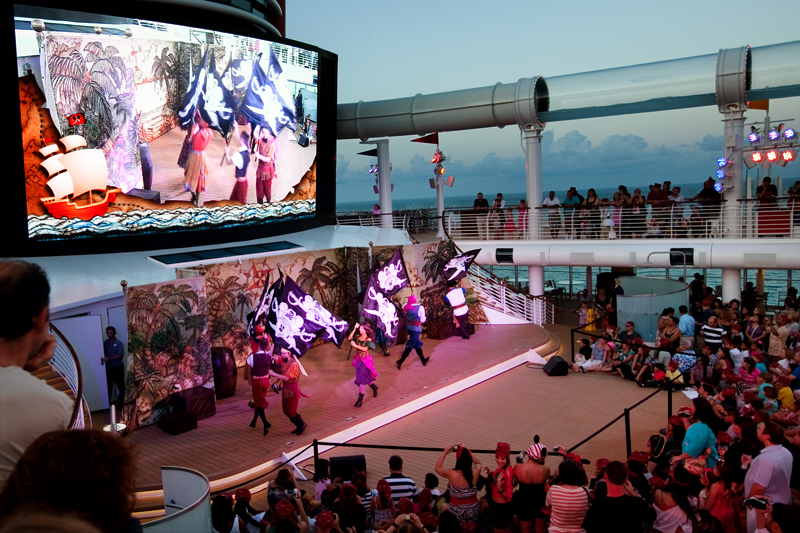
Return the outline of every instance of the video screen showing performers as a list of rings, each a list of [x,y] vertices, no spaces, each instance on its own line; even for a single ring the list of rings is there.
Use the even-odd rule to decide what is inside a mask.
[[[16,43],[25,168],[28,240],[49,241],[81,237],[147,234],[259,224],[313,217],[316,209],[318,50],[192,27],[126,18],[104,17],[110,23],[90,24],[86,14],[58,10],[59,20],[31,17],[31,8],[15,6]]]

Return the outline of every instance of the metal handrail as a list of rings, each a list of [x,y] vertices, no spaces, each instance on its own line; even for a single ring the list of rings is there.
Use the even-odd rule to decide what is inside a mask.
[[[70,388],[75,396],[75,402],[69,425],[71,429],[84,429],[83,404],[84,404],[83,393],[82,373],[79,359],[73,347],[59,329],[51,323],[50,328],[61,342],[57,342],[54,358],[50,362],[51,368],[61,376]],[[63,353],[65,348],[68,352],[68,356]]]

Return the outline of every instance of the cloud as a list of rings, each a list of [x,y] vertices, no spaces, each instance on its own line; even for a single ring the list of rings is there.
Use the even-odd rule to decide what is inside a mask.
[[[646,189],[647,185],[669,179],[675,184],[701,184],[716,168],[716,153],[720,153],[723,142],[721,136],[707,135],[702,141],[674,146],[660,145],[652,146],[642,137],[635,135],[610,135],[596,146],[576,129],[558,138],[551,130],[542,133],[543,190],[565,190],[571,185],[583,190],[593,187],[614,187],[620,184]],[[521,192],[525,190],[525,160],[523,155],[516,157],[499,157],[496,152],[490,152],[473,163],[465,163],[465,155],[474,161],[474,154],[460,154],[457,149],[447,155],[445,176],[455,176],[456,186],[446,195],[471,195],[480,191],[492,195],[497,192]],[[427,180],[434,176],[430,157],[417,153],[406,162],[396,160],[391,174],[395,198],[419,198],[433,195]],[[337,161],[337,184],[349,188],[345,199],[341,187],[338,196],[343,201],[375,199],[372,189],[373,179],[368,173],[369,163],[356,167],[340,155]]]

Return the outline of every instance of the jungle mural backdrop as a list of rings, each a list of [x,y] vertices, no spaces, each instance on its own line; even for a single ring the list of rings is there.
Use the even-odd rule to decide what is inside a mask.
[[[206,288],[206,279],[201,277],[161,283],[130,287],[126,295],[126,305],[128,320],[129,356],[131,363],[126,379],[126,398],[120,420],[127,425],[128,430],[156,423],[169,404],[169,398],[173,393],[200,386],[213,388],[213,371],[210,348]]]

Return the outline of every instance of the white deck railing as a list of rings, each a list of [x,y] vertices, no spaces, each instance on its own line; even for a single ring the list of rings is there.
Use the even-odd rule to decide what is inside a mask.
[[[481,304],[504,314],[529,322],[540,325],[554,322],[554,307],[552,303],[542,298],[538,298],[513,290],[500,280],[489,279],[477,274],[472,268],[469,274],[469,278],[475,289]]]
[[[82,395],[82,378],[79,361],[73,349],[61,332],[51,325],[51,328],[55,334],[56,340],[56,345],[53,358],[49,363],[51,367],[64,381],[75,397],[76,406],[73,412],[72,423],[69,429],[84,429],[85,405],[85,401]]]
[[[754,199],[713,204],[683,203],[662,206],[644,205],[638,208],[638,212],[632,208],[607,205],[591,208],[585,206],[525,209],[513,208],[497,209],[481,213],[468,209],[446,210],[444,216],[447,234],[456,239],[483,240],[519,240],[620,239],[643,238],[722,238],[732,233],[740,238],[777,237],[800,237],[800,200],[781,198],[769,205]]]

